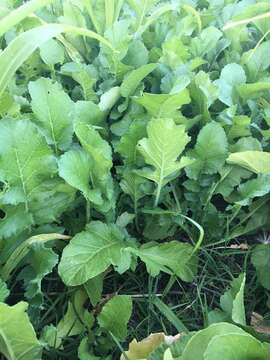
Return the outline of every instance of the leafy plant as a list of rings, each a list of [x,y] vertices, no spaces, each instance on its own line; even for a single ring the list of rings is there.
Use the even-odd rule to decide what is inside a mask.
[[[255,234],[269,231],[269,154],[270,98],[269,56],[270,8],[267,1],[139,0],[3,0],[0,5],[0,326],[0,352],[9,359],[58,359],[65,357],[72,359],[166,359],[268,359],[269,338],[263,338],[248,326],[251,314],[259,308],[265,319],[269,318],[269,243],[257,244]],[[180,333],[180,340],[163,334]],[[132,339],[143,339],[152,332],[159,333],[141,341]]]

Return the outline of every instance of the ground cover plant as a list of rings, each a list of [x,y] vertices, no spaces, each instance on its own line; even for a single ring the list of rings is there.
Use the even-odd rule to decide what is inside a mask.
[[[158,360],[270,359],[270,237],[269,233],[270,197],[270,75],[270,3],[264,0],[43,0],[0,0],[0,351],[3,359]]]

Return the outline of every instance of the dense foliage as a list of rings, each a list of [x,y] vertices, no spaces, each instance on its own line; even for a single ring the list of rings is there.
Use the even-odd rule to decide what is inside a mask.
[[[264,0],[53,0],[0,0],[0,346],[0,351],[8,360],[59,359],[102,360],[122,359],[129,360],[270,359],[269,330],[266,319],[270,319],[270,243],[268,234],[270,209],[270,75],[270,3]],[[256,311],[260,313],[260,324],[251,321]],[[153,331],[158,333],[143,341]],[[166,335],[181,334],[172,339]]]

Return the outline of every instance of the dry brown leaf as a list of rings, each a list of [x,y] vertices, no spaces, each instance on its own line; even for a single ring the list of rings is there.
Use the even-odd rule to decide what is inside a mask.
[[[267,326],[263,324],[264,318],[259,314],[255,312],[253,312],[251,316],[251,326],[258,332],[266,335],[270,335],[270,326]]]
[[[249,248],[248,244],[241,243],[243,244],[234,244],[230,245],[230,248],[235,249],[248,250]]]

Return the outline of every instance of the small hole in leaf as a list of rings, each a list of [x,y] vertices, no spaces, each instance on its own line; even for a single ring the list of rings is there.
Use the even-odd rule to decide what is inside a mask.
[[[6,213],[2,210],[0,208],[0,219],[4,219],[6,215]]]

